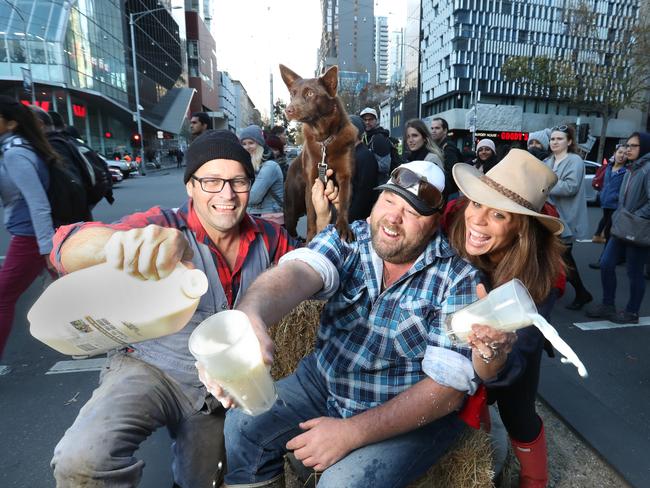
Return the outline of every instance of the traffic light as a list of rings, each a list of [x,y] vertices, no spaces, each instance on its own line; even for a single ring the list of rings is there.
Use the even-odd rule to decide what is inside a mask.
[[[131,139],[131,143],[132,147],[140,147],[141,143],[141,138],[140,134],[136,133],[132,135]]]
[[[105,138],[109,139],[112,138],[112,133],[110,131],[106,131],[105,134]]]

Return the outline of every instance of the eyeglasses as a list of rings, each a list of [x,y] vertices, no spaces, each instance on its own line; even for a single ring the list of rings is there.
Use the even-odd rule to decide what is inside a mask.
[[[218,193],[222,191],[226,182],[228,182],[233,192],[238,193],[245,193],[249,191],[252,185],[252,179],[245,177],[239,177],[228,179],[213,177],[198,178],[192,175],[191,178],[199,182],[202,190],[209,193]]]
[[[630,143],[624,145],[624,147],[628,149],[632,149],[640,147],[640,144],[628,144]]]
[[[562,125],[560,126],[556,126],[551,129],[551,131],[558,131],[566,133],[568,133],[569,127],[566,125]]]
[[[439,190],[425,179],[427,178],[422,176],[406,168],[398,167],[391,173],[390,182],[406,190],[418,184],[417,197],[427,205],[433,209],[438,210],[442,208],[444,201],[443,196]]]

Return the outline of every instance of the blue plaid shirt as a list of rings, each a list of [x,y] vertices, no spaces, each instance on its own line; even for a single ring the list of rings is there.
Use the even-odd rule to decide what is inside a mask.
[[[350,225],[357,239],[350,243],[342,241],[334,228],[330,226],[310,241],[309,248],[322,254],[333,263],[339,274],[339,287],[330,298],[322,313],[316,348],[317,365],[328,385],[328,410],[332,416],[349,417],[384,403],[426,377],[422,369],[422,363],[427,345],[454,350],[471,360],[471,349],[453,344],[443,330],[447,315],[477,300],[475,285],[479,282],[476,269],[456,256],[442,232],[435,236],[407,273],[382,293],[381,288],[383,263],[372,247],[369,224],[361,220]]]

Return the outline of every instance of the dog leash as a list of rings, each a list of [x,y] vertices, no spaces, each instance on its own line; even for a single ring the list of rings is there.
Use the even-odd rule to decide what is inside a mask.
[[[328,164],[326,162],[326,146],[333,140],[334,136],[330,135],[327,139],[319,143],[321,146],[321,162],[317,165],[318,171],[318,176],[321,181],[325,184],[327,183],[327,178],[326,173],[328,168]]]

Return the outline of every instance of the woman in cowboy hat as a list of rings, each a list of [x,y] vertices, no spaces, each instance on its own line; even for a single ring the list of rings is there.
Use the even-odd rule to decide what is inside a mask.
[[[453,178],[466,198],[459,202],[449,224],[448,234],[452,245],[462,257],[478,267],[484,274],[488,288],[496,287],[516,277],[527,287],[541,314],[547,318],[558,294],[557,283],[564,271],[562,256],[564,248],[558,236],[563,231],[563,224],[559,218],[541,213],[547,198],[557,179],[552,170],[526,151],[513,148],[504,159],[484,175],[472,165],[456,165],[453,169]],[[545,341],[538,329],[532,326],[517,331],[517,339],[504,367],[495,379],[486,383],[489,403],[497,400],[501,416],[521,465],[520,487],[545,487],[547,480],[546,448],[543,425],[535,410],[535,398],[538,384],[541,356]]]

